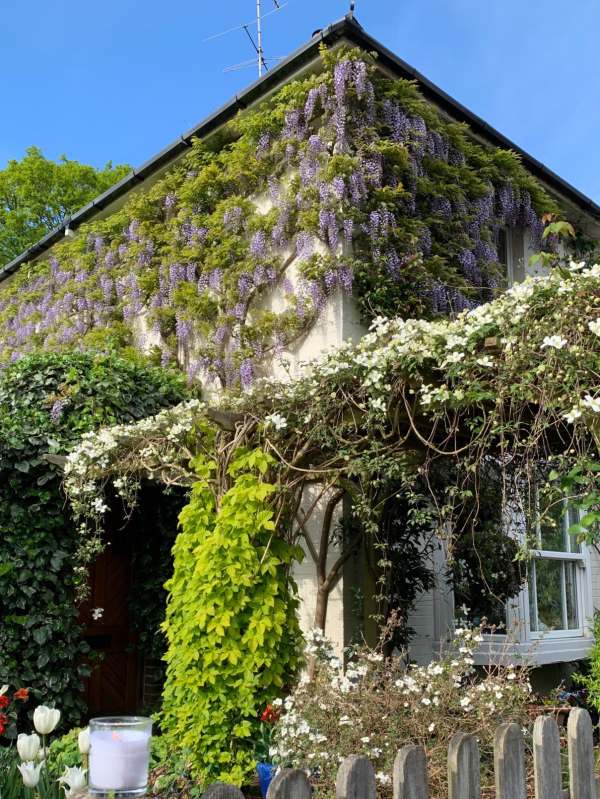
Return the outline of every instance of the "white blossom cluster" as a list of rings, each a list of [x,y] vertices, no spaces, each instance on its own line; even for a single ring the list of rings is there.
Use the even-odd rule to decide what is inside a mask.
[[[546,302],[549,307],[561,302],[560,295],[586,289],[595,280],[600,292],[600,264],[588,265],[572,262],[568,274],[556,270],[545,276],[528,277],[524,282],[516,284],[493,301],[461,313],[455,320],[390,319],[379,317],[374,320],[368,333],[356,344],[347,342],[324,356],[301,365],[299,377],[287,382],[266,378],[256,383],[250,395],[232,401],[241,409],[253,405],[253,398],[265,394],[282,409],[303,399],[318,398],[333,380],[341,384],[345,377],[358,379],[363,390],[357,404],[376,418],[386,414],[387,398],[392,388],[391,375],[403,366],[414,375],[426,364],[428,371],[441,377],[456,378],[463,367],[478,367],[487,372],[497,367],[497,359],[510,357],[519,342],[519,337],[515,332],[519,323],[526,319],[532,304],[537,301]],[[539,353],[568,351],[570,343],[562,334],[546,329],[536,318],[527,329],[526,345]],[[453,400],[461,401],[465,391],[449,383],[435,386],[424,381],[418,389],[418,399],[424,409]],[[568,417],[571,422],[586,412],[600,413],[600,398],[590,395],[574,399],[574,408],[579,409]],[[486,337],[496,337],[500,353],[481,352],[482,343]],[[600,337],[600,318],[588,322],[589,331]],[[303,422],[310,422],[313,414],[309,408]],[[278,414],[271,414],[270,423],[275,425],[275,418]],[[289,420],[282,416],[287,426]]]
[[[306,657],[318,660],[316,675],[312,682],[304,678],[291,695],[277,703],[282,710],[272,741],[270,756],[281,766],[308,767],[317,787],[334,780],[339,763],[350,754],[359,754],[369,758],[375,768],[377,784],[383,789],[391,783],[392,764],[400,741],[420,742],[429,750],[445,753],[449,739],[456,730],[489,732],[491,739],[499,720],[509,718],[524,721],[531,690],[526,669],[516,665],[494,668],[481,675],[474,668],[475,655],[484,640],[481,630],[458,626],[441,657],[427,665],[406,664],[401,657],[385,658],[380,651],[349,651],[349,659],[344,669],[331,644],[319,629],[308,634]]]

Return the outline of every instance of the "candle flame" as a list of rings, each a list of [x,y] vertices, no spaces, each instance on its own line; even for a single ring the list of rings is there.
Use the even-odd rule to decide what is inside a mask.
[[[122,735],[119,733],[115,731],[112,731],[112,736],[111,736],[113,740],[118,740],[118,741],[122,740]]]

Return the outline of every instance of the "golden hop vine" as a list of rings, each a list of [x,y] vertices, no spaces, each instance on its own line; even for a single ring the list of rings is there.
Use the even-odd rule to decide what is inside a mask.
[[[167,584],[169,599],[164,627],[168,639],[167,676],[163,699],[162,724],[170,741],[189,755],[193,775],[206,783],[218,780],[240,785],[255,770],[254,745],[259,723],[258,710],[274,698],[292,681],[299,663],[301,638],[296,614],[297,600],[289,571],[293,560],[303,553],[278,537],[269,498],[276,488],[266,480],[274,459],[262,450],[237,449],[227,470],[231,485],[224,495],[216,498],[212,478],[218,464],[200,456],[193,461],[197,475],[190,502],[180,514],[181,531],[174,546],[174,574]]]

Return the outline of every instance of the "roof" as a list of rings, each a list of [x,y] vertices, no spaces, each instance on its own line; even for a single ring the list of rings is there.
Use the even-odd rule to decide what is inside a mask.
[[[572,203],[591,216],[600,220],[600,206],[469,110],[368,34],[350,13],[342,19],[315,33],[310,40],[258,80],[143,164],[67,219],[59,226],[0,269],[0,281],[4,280],[24,263],[38,256],[64,237],[66,228],[74,229],[117,200],[171,162],[190,147],[193,139],[207,136],[244,109],[285,83],[288,77],[316,58],[321,44],[332,46],[343,39],[377,55],[379,63],[398,77],[416,81],[422,94],[459,122],[465,122],[472,130],[494,145],[504,149],[509,149],[519,154],[527,170]]]

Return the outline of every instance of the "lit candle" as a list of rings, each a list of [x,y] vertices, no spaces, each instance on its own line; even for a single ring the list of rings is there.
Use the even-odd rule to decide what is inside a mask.
[[[103,794],[110,791],[125,791],[129,794],[143,794],[146,789],[148,774],[149,754],[152,720],[140,717],[121,718],[91,719],[90,724],[89,789],[92,794]]]

